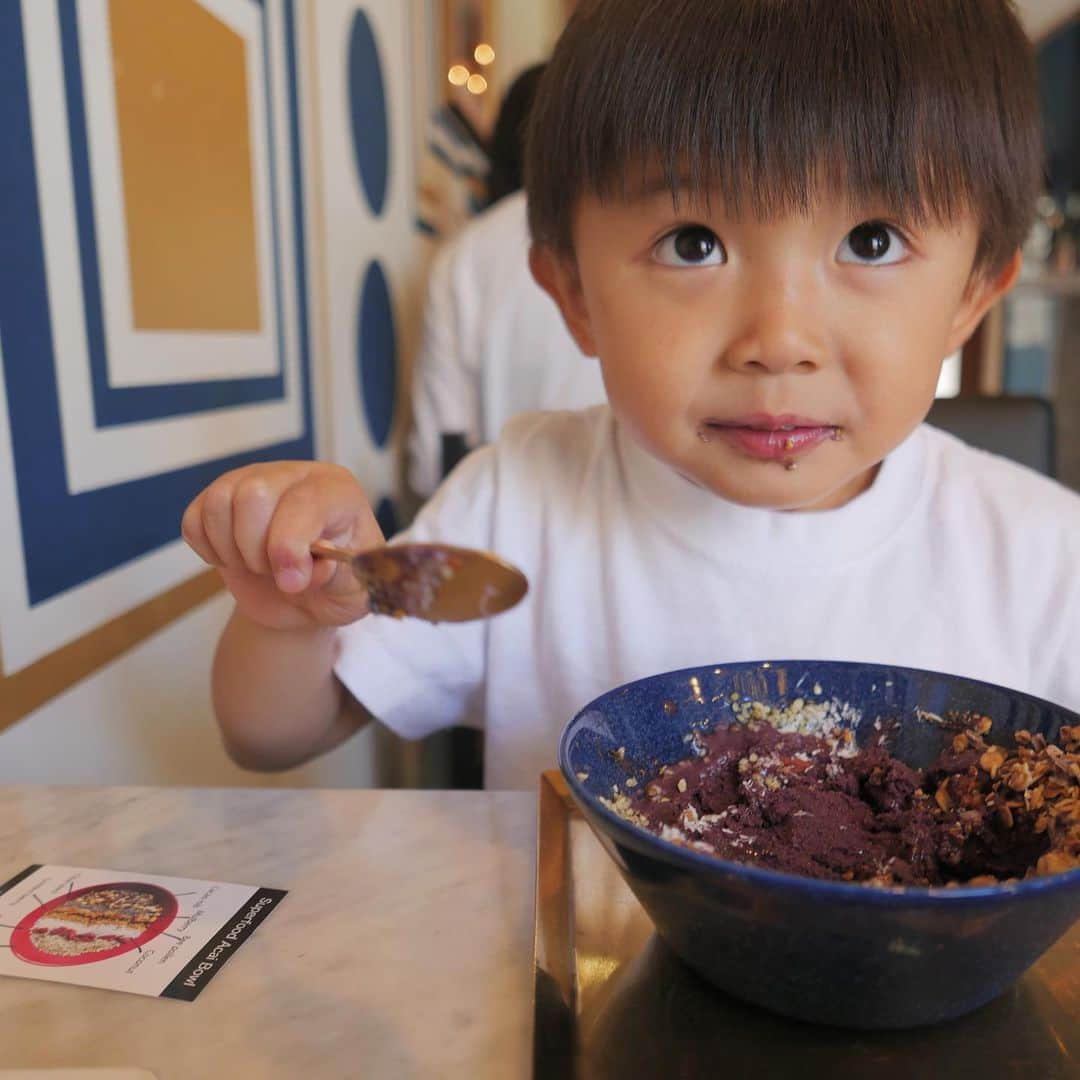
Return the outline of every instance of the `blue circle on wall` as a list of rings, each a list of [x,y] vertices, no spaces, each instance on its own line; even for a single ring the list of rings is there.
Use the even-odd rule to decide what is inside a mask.
[[[386,539],[390,539],[399,532],[400,527],[395,505],[391,497],[383,497],[379,502],[375,512],[376,519]]]
[[[380,449],[386,446],[393,420],[396,394],[397,344],[390,292],[380,264],[375,260],[370,263],[364,278],[359,306],[357,336],[359,377],[364,415],[373,441]]]
[[[389,143],[386,101],[382,71],[377,44],[369,22],[363,11],[357,11],[352,22],[347,53],[349,106],[354,154],[364,190],[371,208],[376,215],[382,215],[387,194],[389,167]]]

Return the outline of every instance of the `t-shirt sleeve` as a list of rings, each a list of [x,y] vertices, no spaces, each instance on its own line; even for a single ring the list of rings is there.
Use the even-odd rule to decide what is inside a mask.
[[[467,353],[468,345],[462,324],[463,314],[456,290],[460,287],[460,270],[455,249],[441,251],[433,263],[426,294],[420,344],[414,369],[412,393],[412,421],[408,444],[409,485],[417,495],[428,497],[434,492],[442,478],[442,435],[461,434],[473,445],[479,425],[479,394],[475,367]]]
[[[473,718],[482,712],[478,707],[485,680],[485,621],[433,625],[418,619],[368,616],[340,630],[335,673],[348,690],[362,703],[373,716],[404,738],[417,739]],[[438,541],[490,550],[496,475],[495,450],[486,447],[466,457],[399,540]]]

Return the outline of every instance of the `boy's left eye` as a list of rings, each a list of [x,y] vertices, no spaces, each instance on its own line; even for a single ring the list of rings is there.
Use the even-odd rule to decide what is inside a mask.
[[[703,226],[695,225],[681,227],[661,239],[655,246],[653,255],[657,262],[670,267],[696,267],[722,265],[726,260],[726,254],[719,239],[713,231]]]
[[[846,237],[839,250],[837,257],[839,262],[878,266],[895,264],[902,261],[908,250],[906,242],[896,229],[881,222],[866,222],[853,229]]]

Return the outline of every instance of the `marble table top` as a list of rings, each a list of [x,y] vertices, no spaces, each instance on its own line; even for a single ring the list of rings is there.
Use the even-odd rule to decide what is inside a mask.
[[[129,1068],[150,1070],[159,1080],[203,1078],[443,1077],[508,1078],[528,1076],[531,1065],[533,907],[536,798],[526,793],[329,790],[43,787],[0,787],[0,882],[32,863],[57,863],[288,888],[289,896],[193,1003],[23,979],[0,978],[0,1067],[11,1069]]]

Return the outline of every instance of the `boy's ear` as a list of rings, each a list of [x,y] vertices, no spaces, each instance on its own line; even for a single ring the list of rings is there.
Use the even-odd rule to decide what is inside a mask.
[[[999,272],[992,276],[979,275],[973,278],[956,314],[950,334],[947,354],[957,351],[967,342],[989,309],[1010,290],[1018,278],[1022,264],[1022,257],[1019,249]]]
[[[534,279],[556,303],[570,332],[581,351],[588,356],[596,356],[597,352],[579,275],[573,260],[546,247],[533,244],[530,250],[529,263]]]

